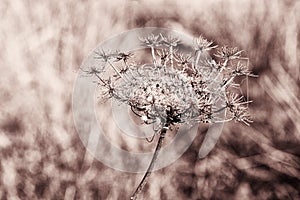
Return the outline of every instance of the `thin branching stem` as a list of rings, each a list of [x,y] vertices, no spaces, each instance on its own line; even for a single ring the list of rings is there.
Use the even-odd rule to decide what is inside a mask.
[[[154,66],[155,66],[156,68],[157,64],[155,53],[155,50],[153,46],[151,46],[151,52]]]
[[[147,180],[151,174],[154,167],[154,165],[158,157],[158,154],[162,146],[165,136],[166,133],[168,129],[169,124],[166,124],[161,130],[159,139],[157,143],[156,148],[153,155],[152,159],[147,170],[137,188],[131,197],[130,200],[135,200],[137,199],[137,195],[142,191],[147,182]]]
[[[115,67],[113,63],[110,62],[112,61],[108,61],[109,64],[114,70],[124,81],[128,81],[128,79],[125,79],[123,75],[120,73],[116,67],[116,65]]]
[[[171,68],[174,68],[173,57],[173,46],[170,46],[169,52],[170,50],[170,56]]]
[[[95,72],[95,76],[105,85],[108,84],[96,73]]]
[[[229,60],[230,59],[226,58],[222,65],[221,69],[223,69],[221,70],[225,69],[228,64]]]
[[[193,68],[194,72],[196,68],[198,64],[198,63],[201,53],[200,49],[199,51],[198,49],[196,52],[196,55],[194,63],[194,68],[193,66],[194,70]]]
[[[222,85],[222,88],[226,87],[228,85],[232,82],[235,77],[236,76],[231,76],[233,77],[229,77],[231,78],[227,80],[224,82],[224,85]]]

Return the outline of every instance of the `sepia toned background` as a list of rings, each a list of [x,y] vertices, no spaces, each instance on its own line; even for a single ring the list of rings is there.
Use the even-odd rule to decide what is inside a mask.
[[[196,36],[202,35],[220,45],[238,46],[250,60],[250,68],[260,78],[251,79],[249,90],[252,101],[250,109],[255,121],[250,127],[232,122],[226,124],[220,139],[212,152],[203,160],[196,159],[203,137],[201,129],[192,145],[182,157],[171,165],[152,174],[144,192],[140,195],[140,199],[190,199],[194,200],[211,199],[300,199],[300,65],[300,2],[279,0],[269,1],[256,0],[170,1],[139,1],[103,0],[99,1],[87,0],[76,1],[40,0],[1,0],[0,5],[0,179],[0,199],[128,199],[141,179],[142,175],[121,172],[107,167],[95,159],[83,146],[75,129],[72,116],[72,92],[78,69],[86,56],[101,42],[116,34],[136,27],[165,27]],[[147,145],[146,141],[140,140],[133,145]]]

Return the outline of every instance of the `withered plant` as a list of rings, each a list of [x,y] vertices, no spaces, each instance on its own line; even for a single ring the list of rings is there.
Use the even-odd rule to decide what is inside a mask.
[[[188,53],[177,48],[181,43],[180,39],[169,35],[158,34],[158,35],[151,34],[147,36],[139,39],[143,46],[150,49],[149,54],[143,54],[145,62],[151,58],[151,63],[140,63],[135,61],[134,52],[121,52],[117,50],[103,50],[96,52],[95,59],[101,59],[105,64],[100,66],[94,66],[89,69],[82,69],[88,75],[95,76],[101,93],[101,97],[105,100],[113,98],[117,101],[128,105],[133,113],[141,119],[144,124],[155,124],[154,132],[159,137],[153,157],[145,174],[137,188],[130,199],[136,199],[138,194],[142,191],[153,168],[168,129],[181,124],[210,123],[216,123],[225,122],[233,120],[249,125],[251,121],[248,109],[249,100],[241,92],[240,81],[250,76],[254,76],[248,69],[248,59],[241,56],[243,52],[235,48],[223,47],[219,49],[211,42],[201,36],[194,40],[194,49]],[[219,115],[220,111],[226,115]],[[215,54],[209,55],[212,50]]]

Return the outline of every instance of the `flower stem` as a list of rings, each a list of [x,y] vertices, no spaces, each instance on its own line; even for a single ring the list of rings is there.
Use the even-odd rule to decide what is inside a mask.
[[[156,68],[157,64],[155,53],[154,48],[155,47],[151,46],[151,52],[154,66],[155,66]]]
[[[143,189],[147,182],[147,180],[151,174],[158,156],[158,154],[162,146],[165,136],[166,133],[168,129],[169,124],[166,124],[161,130],[159,139],[157,143],[156,148],[151,161],[147,170],[137,188],[131,197],[130,200],[136,200],[137,196]]]
[[[199,60],[201,53],[201,51],[200,50],[196,50],[195,55],[196,53],[194,60],[193,65],[192,63],[192,68],[195,73],[196,71],[196,70]]]
[[[127,77],[126,80],[121,74],[116,67],[117,66],[114,66],[112,62],[108,61],[109,64],[114,70],[124,81],[128,81]]]
[[[173,59],[173,46],[170,46],[170,51],[169,49],[170,53],[170,57],[171,67],[174,68]]]

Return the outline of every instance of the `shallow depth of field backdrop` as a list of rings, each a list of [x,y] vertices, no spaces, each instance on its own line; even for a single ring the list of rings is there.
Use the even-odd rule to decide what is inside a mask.
[[[141,199],[244,199],[300,199],[300,93],[299,89],[300,33],[300,1],[224,0],[204,1],[123,1],[119,0],[85,1],[65,1],[1,0],[0,5],[0,179],[0,199],[128,199],[141,179],[142,174],[123,173],[109,168],[93,158],[85,149],[76,132],[72,117],[72,90],[77,71],[82,61],[96,45],[113,35],[133,28],[150,26],[166,27],[196,36],[202,35],[220,45],[238,46],[251,60],[250,69],[260,77],[250,80],[250,97],[253,101],[250,110],[254,117],[254,122],[250,127],[232,122],[226,124],[220,139],[212,152],[204,160],[198,160],[197,155],[203,136],[199,135],[185,154],[173,164],[152,174],[144,192],[140,195]],[[142,140],[130,145],[147,145],[146,141]]]

